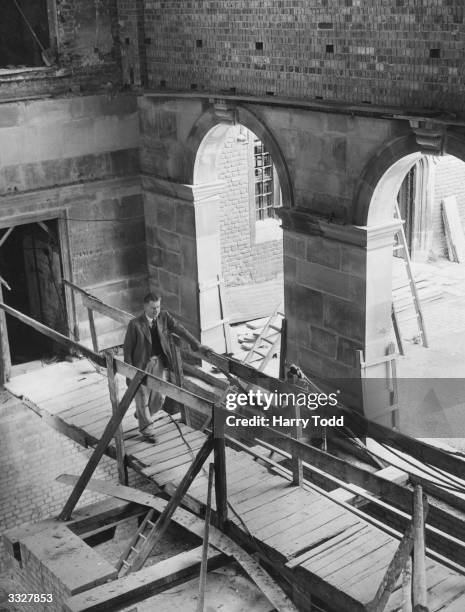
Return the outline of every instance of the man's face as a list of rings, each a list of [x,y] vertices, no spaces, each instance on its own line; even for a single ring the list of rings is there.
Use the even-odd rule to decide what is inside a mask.
[[[156,318],[158,315],[160,311],[161,307],[161,300],[157,300],[159,301],[151,301],[145,304],[144,305],[144,310],[146,315],[151,319]]]

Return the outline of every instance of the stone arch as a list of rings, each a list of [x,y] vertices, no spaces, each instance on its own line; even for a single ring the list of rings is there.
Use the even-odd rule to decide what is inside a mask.
[[[408,172],[423,154],[413,133],[395,139],[386,144],[364,169],[355,192],[353,208],[355,212],[354,224],[362,226],[373,226],[387,223],[392,220],[392,208],[386,204],[388,199],[392,199],[392,194],[398,192],[402,182]],[[465,135],[458,132],[447,132],[445,139],[444,154],[452,155],[465,162]]]
[[[199,294],[199,317],[201,338],[203,342],[222,352],[227,349],[221,326],[215,326],[215,322],[221,321],[224,317],[218,298],[220,294],[214,280],[221,274],[220,210],[219,201],[223,186],[219,176],[216,160],[227,132],[233,125],[242,125],[256,135],[264,144],[271,155],[281,188],[282,205],[290,209],[294,203],[292,186],[288,169],[279,145],[270,130],[249,110],[237,105],[229,108],[221,107],[212,107],[200,117],[190,132],[187,142],[188,149],[193,159],[189,180],[192,186],[195,215],[195,225]]]
[[[252,132],[263,142],[270,153],[278,175],[282,193],[282,203],[284,208],[291,208],[294,204],[293,188],[288,167],[277,141],[269,128],[253,113],[244,107],[237,105],[226,111],[223,117],[212,109],[204,113],[195,124],[188,137],[187,145],[193,157],[193,161],[189,183],[193,185],[211,182],[212,170],[217,151],[227,130],[234,124],[242,125]],[[214,180],[219,179],[216,175]]]

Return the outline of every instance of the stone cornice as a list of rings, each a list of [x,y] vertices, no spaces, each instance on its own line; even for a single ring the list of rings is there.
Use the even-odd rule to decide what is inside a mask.
[[[333,222],[327,220],[312,214],[308,211],[304,209],[286,209],[282,208],[277,210],[278,215],[281,217],[283,229],[300,234],[307,235],[320,236],[333,241],[371,249],[385,246],[393,243],[393,235],[401,225],[401,221],[395,220],[384,225],[370,226],[358,226]]]
[[[152,175],[142,174],[142,185],[143,189],[149,192],[192,203],[195,201],[196,203],[216,197],[219,195],[224,186],[224,181],[216,181],[209,183],[203,183],[194,185],[190,185],[176,182],[169,179],[162,178]]]

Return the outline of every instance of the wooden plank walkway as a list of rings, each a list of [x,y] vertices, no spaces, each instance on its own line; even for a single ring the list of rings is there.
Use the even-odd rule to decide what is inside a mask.
[[[326,603],[329,609],[348,612],[361,610],[373,598],[398,545],[397,540],[341,506],[316,492],[300,489],[281,476],[273,474],[246,454],[227,448],[227,481],[230,519],[245,536],[252,536],[260,550],[269,554],[283,569],[286,563],[298,586]],[[66,435],[80,442],[95,443],[100,437],[111,415],[111,409],[105,374],[97,373],[89,362],[83,360],[72,363],[60,363],[13,379],[6,387],[13,393],[27,400],[33,408]],[[179,483],[205,438],[204,434],[190,428],[164,412],[157,423],[158,440],[155,445],[144,441],[138,433],[134,412],[131,407],[123,422],[125,446],[130,466],[171,493]],[[465,610],[465,578],[428,559],[427,580],[431,612]],[[185,503],[194,511],[200,511],[206,502],[208,477],[205,467],[190,487]],[[401,609],[402,596],[399,584],[385,609],[393,612]],[[118,382],[123,392],[125,385],[121,378]]]

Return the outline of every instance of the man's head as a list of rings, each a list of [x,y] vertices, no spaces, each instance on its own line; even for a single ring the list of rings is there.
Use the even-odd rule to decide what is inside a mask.
[[[151,319],[156,318],[160,312],[161,306],[161,298],[157,295],[153,293],[148,293],[144,298],[143,302],[144,304],[144,311],[147,317]]]

